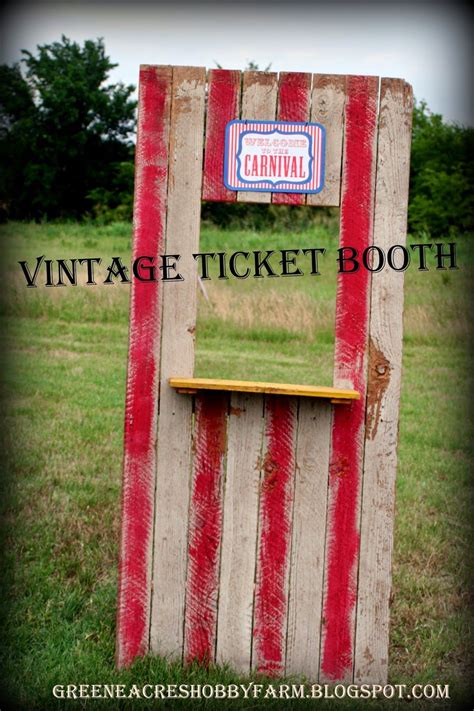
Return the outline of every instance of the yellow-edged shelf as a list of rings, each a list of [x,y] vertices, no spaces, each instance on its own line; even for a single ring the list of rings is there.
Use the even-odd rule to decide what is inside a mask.
[[[326,399],[335,404],[348,404],[352,401],[360,398],[360,393],[354,390],[322,386],[313,386],[293,384],[231,380],[225,380],[201,378],[190,378],[170,377],[169,385],[181,393],[195,394],[200,390],[263,393],[267,394],[301,396]]]

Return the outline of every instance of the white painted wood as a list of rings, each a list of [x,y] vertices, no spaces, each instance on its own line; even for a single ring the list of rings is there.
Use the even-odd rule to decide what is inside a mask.
[[[249,71],[243,73],[242,115],[241,113],[241,120],[275,120],[276,112],[278,88],[277,74],[275,73]],[[240,191],[237,194],[237,200],[243,202],[248,202],[269,203],[271,200],[271,192],[262,192]]]
[[[290,573],[286,667],[287,674],[304,675],[311,681],[317,681],[319,665],[321,621],[328,476],[331,414],[331,406],[327,403],[319,403],[302,398],[299,405],[298,426],[296,449],[296,469]]]
[[[403,301],[404,273],[386,269],[373,275],[372,282],[366,440],[362,503],[359,584],[355,654],[354,679],[357,683],[385,683],[387,679],[389,631],[389,602],[391,587],[391,563],[393,540],[399,409],[402,357]],[[394,244],[405,244],[408,199],[412,104],[413,100],[411,87],[400,79],[382,79],[379,129],[374,230],[374,243],[386,251]]]
[[[218,616],[216,657],[217,663],[228,663],[239,672],[245,674],[249,673],[252,642],[252,625],[256,555],[259,489],[263,432],[263,395],[254,394],[232,393],[228,428],[228,448],[224,500]]]
[[[326,75],[314,74],[311,107],[311,122],[321,123],[326,128],[325,162],[325,174],[324,187],[319,193],[307,195],[307,204],[315,206],[340,206],[340,200],[343,132],[343,125],[346,79],[346,75]]]
[[[187,553],[187,540],[192,438],[192,398],[175,392],[168,384],[168,379],[177,372],[192,377],[194,365],[194,339],[195,335],[197,275],[192,253],[198,251],[199,241],[205,95],[205,68],[174,67],[171,116],[166,253],[182,255],[178,270],[186,277],[181,283],[163,283],[163,301],[160,391],[157,452],[157,469],[153,580],[150,643],[152,652],[180,659],[182,655]]]

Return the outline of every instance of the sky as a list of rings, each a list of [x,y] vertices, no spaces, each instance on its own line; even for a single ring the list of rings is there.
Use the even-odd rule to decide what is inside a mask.
[[[0,33],[1,61],[9,63],[20,61],[22,48],[34,51],[37,45],[59,40],[62,34],[78,42],[103,36],[107,53],[119,66],[111,73],[110,80],[137,85],[139,64],[174,64],[213,67],[218,63],[227,69],[243,69],[251,59],[262,69],[271,64],[272,71],[300,71],[343,74],[366,74],[404,78],[412,84],[416,98],[425,101],[433,112],[442,114],[446,120],[465,125],[474,125],[469,69],[472,58],[472,15],[464,4],[453,2],[373,0],[364,2],[335,0],[323,2],[280,1],[254,2],[223,0],[219,2],[135,2],[89,1],[24,2],[17,0],[2,11]]]

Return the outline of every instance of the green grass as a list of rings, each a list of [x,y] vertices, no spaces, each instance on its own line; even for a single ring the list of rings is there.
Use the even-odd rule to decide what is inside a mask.
[[[228,669],[183,669],[156,657],[138,661],[129,671],[114,670],[115,603],[129,294],[128,285],[26,289],[17,261],[23,259],[68,257],[119,256],[130,263],[130,225],[97,226],[69,224],[22,225],[14,223],[1,227],[3,300],[1,313],[4,489],[1,505],[4,551],[2,585],[2,659],[5,697],[15,699],[21,708],[174,708],[187,702],[55,702],[50,695],[53,684],[82,683],[229,683],[242,681]],[[459,272],[419,272],[412,268],[406,272],[404,365],[401,410],[389,679],[394,683],[449,683],[455,699],[467,698],[468,668],[470,645],[468,605],[470,548],[469,525],[472,500],[469,404],[472,381],[468,345],[471,329],[467,296],[473,277],[473,244],[459,239]],[[226,251],[326,246],[328,251],[318,277],[206,282],[209,303],[200,296],[197,336],[196,375],[330,384],[332,376],[335,275],[335,230],[326,228],[294,235],[221,231],[204,226],[200,251]],[[294,708],[303,702],[228,701],[231,708]],[[366,707],[366,702],[325,702],[325,708]],[[196,707],[225,708],[226,702],[196,702]],[[414,708],[436,708],[436,704],[411,702]],[[393,700],[370,707],[398,706]],[[289,302],[288,313],[282,308],[282,298]],[[304,702],[311,709],[322,702]]]

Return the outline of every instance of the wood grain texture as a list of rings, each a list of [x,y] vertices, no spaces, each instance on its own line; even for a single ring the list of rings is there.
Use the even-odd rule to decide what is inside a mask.
[[[278,88],[277,73],[248,71],[243,73],[242,103],[241,120],[275,120]],[[271,200],[271,192],[261,192],[239,191],[237,194],[237,201],[250,202],[269,203]]]
[[[189,67],[174,67],[173,72],[173,92],[171,118],[169,180],[166,245],[166,253],[182,255],[180,271],[187,276],[182,282],[164,284],[161,357],[161,385],[159,406],[153,584],[150,644],[153,652],[181,659],[183,652],[183,629],[187,559],[187,539],[191,461],[192,419],[192,399],[181,396],[168,386],[168,379],[178,363],[182,373],[191,377],[194,367],[194,343],[196,319],[197,279],[192,253],[198,251],[199,243],[205,92],[205,69]]]
[[[287,397],[268,397],[265,402],[265,437],[259,513],[258,554],[254,614],[252,666],[259,672],[272,676],[283,675],[285,666],[288,599],[288,588],[295,465],[295,443],[297,431],[297,399]]]
[[[403,274],[387,269],[373,276],[365,269],[338,276],[334,388],[193,378],[197,272],[192,253],[199,250],[200,199],[234,200],[221,181],[225,123],[238,116],[239,72],[211,71],[204,172],[205,70],[201,68],[141,67],[134,214],[134,255],[181,254],[178,269],[186,278],[180,283],[133,283],[131,295],[117,626],[117,665],[122,668],[149,651],[178,660],[228,663],[244,675],[252,668],[269,675],[306,674],[313,681],[386,683],[402,342]],[[373,242],[384,249],[405,244],[412,106],[412,88],[398,79],[382,79],[377,156],[377,77],[313,76],[311,120],[326,126],[326,186],[320,194],[307,197],[307,204],[328,205],[341,203],[341,247],[352,246],[360,253]],[[248,71],[244,76],[242,119],[272,120],[276,117],[277,75]],[[278,119],[290,121],[309,104],[309,75],[280,75]],[[271,193],[240,193],[236,199],[270,202]]]
[[[224,514],[221,561],[216,660],[219,664],[228,663],[241,674],[248,674],[250,670],[252,642],[252,627],[256,557],[256,545],[258,521],[259,488],[264,419],[263,414],[263,396],[236,393],[231,395],[231,404],[229,417],[227,463],[224,502]]]
[[[281,72],[279,76],[278,89],[278,99],[277,120],[288,122],[308,122],[309,118],[311,91],[311,74],[299,72]],[[272,202],[278,204],[302,205],[306,203],[305,194],[290,193],[272,193]]]
[[[357,391],[348,389],[323,386],[312,386],[293,384],[270,383],[255,381],[244,381],[203,378],[186,378],[170,377],[168,383],[179,392],[192,394],[202,390],[208,390],[274,394],[279,395],[290,395],[319,398],[331,400],[349,401],[359,399],[360,395]]]
[[[329,494],[325,578],[323,641],[320,677],[325,680],[351,681],[353,673],[353,655],[359,538],[360,498],[364,446],[369,322],[370,272],[364,268],[352,274],[339,273],[336,302],[336,318],[334,384],[339,387],[352,387],[361,393],[361,399],[353,402],[348,408],[335,408],[333,423],[329,477]],[[378,81],[376,77],[349,76],[347,80],[340,236],[340,247],[352,246],[360,253],[372,243],[375,177],[375,157]]]
[[[184,657],[187,662],[197,661],[205,666],[214,661],[214,655],[216,636],[220,546],[222,533],[222,490],[224,457],[226,449],[227,416],[229,395],[221,393],[201,393],[195,399],[195,419],[192,491],[189,518],[188,569],[186,591],[185,624],[185,648]]]
[[[314,74],[313,81],[311,108],[311,122],[321,123],[326,128],[325,162],[325,176],[324,187],[319,193],[307,195],[307,204],[317,206],[340,206],[343,130],[346,83],[346,75],[326,75]]]
[[[386,269],[372,277],[366,436],[361,524],[361,550],[360,555],[354,680],[358,683],[387,683],[389,629],[389,603],[391,587],[391,564],[395,507],[395,487],[402,357],[403,315],[403,289],[404,273]],[[375,214],[374,221],[374,242],[386,251],[394,244],[405,245],[406,238],[411,130],[413,99],[411,87],[400,79],[382,79],[381,87]]]
[[[319,670],[321,614],[322,610],[325,532],[326,528],[327,496],[331,412],[330,404],[304,400],[299,403],[296,451],[296,470],[290,572],[286,666],[286,674],[304,675],[311,681],[317,681]]]
[[[239,118],[241,75],[240,71],[233,71],[218,69],[213,69],[208,72],[208,89],[206,123],[206,132],[202,199],[210,201],[232,202],[236,200],[237,193],[226,188],[223,181],[224,173],[225,129],[228,122]]]
[[[130,664],[134,658],[147,652],[151,593],[151,556],[154,508],[156,427],[160,364],[159,356],[161,291],[160,282],[147,284],[134,280],[131,293],[129,347],[125,414],[123,475],[117,623],[116,661],[119,668]],[[142,66],[140,70],[138,130],[135,165],[133,260],[142,255],[157,255],[163,252],[165,237],[169,125],[170,118],[171,72],[170,67]]]

